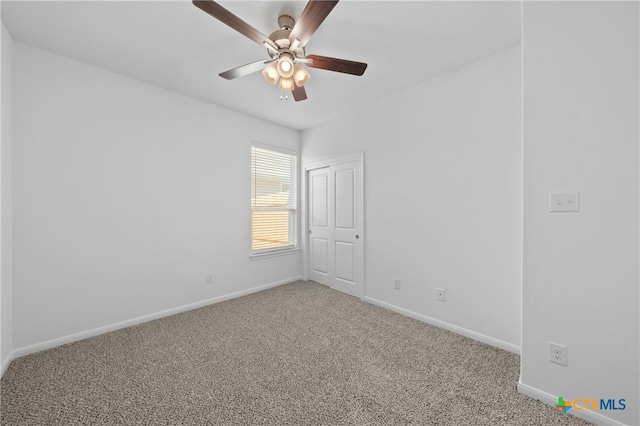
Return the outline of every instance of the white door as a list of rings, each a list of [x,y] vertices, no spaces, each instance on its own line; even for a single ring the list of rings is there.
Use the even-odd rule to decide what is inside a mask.
[[[316,282],[327,285],[331,285],[329,275],[329,173],[329,167],[309,171],[308,176],[309,212],[308,226],[309,230],[308,248],[309,254],[309,279]]]
[[[308,220],[309,236],[308,240],[309,256],[308,264],[309,279],[329,286],[339,291],[359,297],[363,297],[362,268],[362,202],[361,161],[350,161],[308,171],[309,216]]]

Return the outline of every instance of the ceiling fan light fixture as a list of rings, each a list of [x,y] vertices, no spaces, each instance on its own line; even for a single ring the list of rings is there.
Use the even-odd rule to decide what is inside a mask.
[[[299,64],[295,64],[294,66],[294,70],[293,77],[295,83],[298,87],[302,87],[303,86],[309,81],[310,77],[310,76],[306,69],[300,65]]]
[[[281,55],[277,62],[277,66],[278,74],[283,78],[289,78],[293,76],[294,70],[294,64],[292,58],[288,55]]]
[[[280,82],[281,94],[281,99],[287,97],[286,92],[291,91],[296,102],[308,99],[304,86],[310,78],[307,71],[300,63],[319,69],[359,76],[363,75],[367,67],[366,63],[316,55],[306,55],[305,47],[311,37],[336,5],[338,0],[325,1],[315,0],[309,0],[297,22],[290,15],[281,15],[278,20],[280,29],[275,31],[268,37],[219,4],[218,0],[193,0],[193,4],[204,12],[256,43],[267,48],[267,52],[270,59],[266,61],[260,60],[220,73],[220,77],[231,80],[262,70],[264,78],[272,85]]]
[[[263,75],[266,80],[271,84],[275,84],[277,83],[279,78],[279,74],[277,68],[277,63],[275,62],[270,62],[263,70]]]
[[[294,82],[293,78],[281,78],[280,81],[280,85],[279,85],[281,90],[290,91],[294,90]]]

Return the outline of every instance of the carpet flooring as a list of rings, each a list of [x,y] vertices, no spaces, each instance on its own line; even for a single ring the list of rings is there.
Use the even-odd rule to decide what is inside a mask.
[[[1,380],[1,424],[8,425],[587,425],[583,421],[518,393],[519,356],[388,311],[311,282],[297,282],[58,347],[14,360]]]

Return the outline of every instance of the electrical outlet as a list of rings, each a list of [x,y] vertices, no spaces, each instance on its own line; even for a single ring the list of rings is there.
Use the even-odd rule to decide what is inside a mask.
[[[396,278],[394,278],[393,281],[394,289],[399,290],[400,290],[401,286],[401,284],[400,279]]]
[[[549,345],[549,361],[555,363],[565,366],[568,366],[567,359],[567,347],[562,345],[556,344],[548,341]]]
[[[206,283],[208,284],[212,284],[214,283],[214,279],[213,275],[215,274],[211,273],[208,273],[206,277]]]
[[[444,301],[446,300],[446,292],[444,289],[438,288],[437,291],[437,300]]]

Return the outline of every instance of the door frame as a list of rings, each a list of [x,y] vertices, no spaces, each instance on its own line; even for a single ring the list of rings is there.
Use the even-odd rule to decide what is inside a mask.
[[[360,166],[360,200],[357,200],[359,205],[359,215],[358,219],[362,229],[358,230],[361,240],[361,251],[360,256],[357,256],[356,273],[362,284],[362,292],[359,296],[361,300],[364,300],[365,287],[364,264],[365,245],[366,237],[364,217],[364,201],[365,195],[364,190],[365,186],[364,181],[364,151],[351,154],[335,158],[330,158],[309,163],[303,164],[301,204],[301,230],[302,232],[301,243],[303,258],[303,276],[305,280],[309,280],[309,224],[308,219],[309,209],[308,184],[309,182],[308,175],[310,171],[351,162],[359,162]]]

